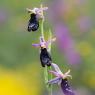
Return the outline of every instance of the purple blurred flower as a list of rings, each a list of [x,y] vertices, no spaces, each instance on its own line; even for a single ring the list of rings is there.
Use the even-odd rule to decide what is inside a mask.
[[[49,14],[48,12],[49,16],[50,22],[54,24],[57,22],[59,22],[60,19],[63,18],[63,14],[65,9],[64,4],[64,0],[55,0],[51,1],[51,2],[49,6]]]
[[[63,0],[56,0],[52,1],[52,2],[49,9],[50,21],[52,23],[54,30],[57,40],[57,43],[59,47],[61,50],[61,51],[65,52],[65,56],[68,61],[68,63],[72,64],[76,64],[80,63],[80,56],[76,50],[75,49],[74,42],[69,32],[69,30],[63,23],[63,18],[66,14],[66,10],[67,11],[69,6],[68,5],[68,4]],[[64,4],[66,3],[66,5]]]
[[[90,30],[91,29],[92,23],[91,18],[87,16],[82,16],[78,18],[76,22],[77,24],[77,26],[81,32],[86,32]]]
[[[0,26],[4,25],[8,19],[9,16],[7,10],[2,8],[0,8]]]
[[[74,46],[74,42],[71,36],[67,27],[63,24],[57,24],[55,27],[55,32],[58,44],[58,45],[61,50],[61,51],[65,52],[66,59],[68,60],[68,63],[72,64],[76,64],[80,63],[80,57],[78,53],[75,49]]]
[[[75,1],[77,6],[79,5],[79,7],[80,7],[85,4],[87,4],[85,3],[89,0],[73,0]]]
[[[55,75],[56,77],[55,78],[48,81],[48,84],[57,84],[61,85],[61,88],[64,94],[67,95],[74,95],[74,93],[70,87],[68,83],[67,77],[71,77],[72,79],[72,77],[73,76],[69,75],[70,71],[69,69],[65,74],[63,74],[58,66],[59,65],[57,65],[53,63],[51,65],[54,69],[54,71],[48,71],[51,73]]]

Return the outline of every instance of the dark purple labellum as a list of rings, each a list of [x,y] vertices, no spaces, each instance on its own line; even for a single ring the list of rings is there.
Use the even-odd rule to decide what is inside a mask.
[[[45,67],[45,65],[50,66],[51,66],[51,64],[52,60],[50,55],[46,48],[41,48],[40,59],[42,67]]]
[[[62,79],[61,86],[62,90],[65,95],[76,95],[74,93],[70,87],[67,79]]]
[[[39,22],[37,18],[36,13],[35,15],[34,13],[29,16],[31,17],[28,24],[28,29],[26,29],[30,32],[31,31],[36,31],[39,27]]]

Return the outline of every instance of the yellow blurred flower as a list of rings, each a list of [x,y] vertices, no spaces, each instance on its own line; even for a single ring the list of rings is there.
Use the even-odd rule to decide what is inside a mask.
[[[42,80],[38,79],[39,78],[38,67],[37,68],[33,65],[29,65],[27,68],[27,65],[25,69],[22,70],[26,70],[21,72],[21,70],[20,72],[21,68],[15,72],[14,71],[2,68],[2,66],[0,66],[0,95],[40,95],[42,87],[41,89],[41,87],[39,82]]]
[[[82,79],[84,83],[90,87],[90,88],[95,89],[95,75],[94,77],[95,73],[95,72],[89,71],[85,71],[87,72],[84,72],[82,76],[83,76],[83,79]]]
[[[26,87],[21,80],[17,79],[19,78],[14,75],[8,72],[3,72],[3,70],[1,75],[0,73],[0,95],[29,95],[28,91]]]
[[[82,42],[78,44],[78,50],[82,56],[87,57],[85,56],[90,56],[91,55],[93,51],[91,45],[89,43],[85,42]]]

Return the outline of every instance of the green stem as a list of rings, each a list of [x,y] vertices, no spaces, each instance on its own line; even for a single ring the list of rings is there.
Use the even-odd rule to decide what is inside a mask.
[[[45,83],[48,90],[48,84],[47,86],[48,78],[48,74],[47,70],[48,72],[48,67],[46,65],[44,69],[44,73]]]
[[[49,95],[52,95],[52,85],[50,85],[48,89],[49,91]],[[51,74],[49,76],[48,74],[50,81],[52,78],[52,74]],[[51,66],[50,68],[49,66],[49,70],[52,70]]]
[[[50,78],[49,78],[48,69],[49,69],[50,71],[51,67],[49,68],[46,66],[45,65],[44,71],[44,75],[46,87],[48,91],[49,95],[52,95],[52,85],[48,86],[50,85],[47,85],[47,83],[49,80],[50,79],[52,79],[52,75],[50,73]],[[41,20],[41,35],[44,39],[44,30],[43,26],[44,24],[44,20]],[[51,50],[51,47],[50,48]]]
[[[51,44],[52,34],[50,28],[48,32],[49,32],[49,37],[47,38],[51,41],[50,42],[48,46],[49,53],[51,54]],[[49,88],[49,95],[52,95],[52,85],[50,85]],[[52,74],[49,74],[48,76],[50,81],[52,78]],[[51,71],[52,70],[51,65],[48,69]]]
[[[44,31],[43,27],[44,23],[44,20],[42,18],[41,23],[41,36],[44,37]]]

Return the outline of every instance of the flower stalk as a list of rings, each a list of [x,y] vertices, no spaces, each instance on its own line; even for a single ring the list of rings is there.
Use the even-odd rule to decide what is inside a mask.
[[[43,11],[48,9],[47,7],[43,7],[41,4],[40,8],[34,8],[33,10],[29,9],[26,10],[30,13],[31,17],[31,20],[30,18],[29,22],[28,26],[29,25],[28,29],[30,33],[31,29],[33,31],[35,30],[36,31],[39,27],[36,25],[38,21],[38,25],[40,24],[41,27],[40,28],[41,32],[40,37],[40,42],[37,44],[32,44],[32,46],[36,47],[40,47],[40,61],[43,68],[44,66],[44,78],[47,90],[48,90],[48,94],[51,95],[52,95],[52,84],[56,84],[61,85],[62,90],[65,95],[74,95],[74,94],[68,83],[67,78],[68,77],[73,78],[71,77],[73,76],[69,75],[70,71],[69,69],[66,73],[63,74],[57,64],[56,64],[52,62],[51,53],[51,49],[52,41],[53,43],[56,39],[57,38],[52,38],[52,33],[50,29],[49,29],[48,33],[49,31],[48,41],[45,41],[44,32],[44,16]],[[52,74],[56,76],[56,77],[52,79]],[[54,70],[51,69],[53,68]]]
[[[47,83],[51,78],[52,80],[52,74],[48,74],[48,70],[51,70],[51,67],[45,66],[44,71],[44,76],[46,87],[48,91],[48,94],[51,95],[52,95],[52,85],[48,86],[50,85],[47,85]],[[42,16],[43,18],[41,20],[41,35],[44,40],[44,15],[42,10]],[[51,42],[46,46],[48,46],[48,52],[51,53]],[[51,31],[49,29],[49,40],[51,41],[52,37],[51,39]],[[43,8],[42,4],[41,7],[42,8]]]

